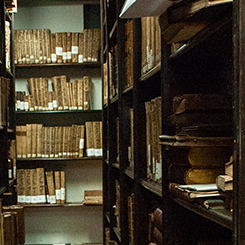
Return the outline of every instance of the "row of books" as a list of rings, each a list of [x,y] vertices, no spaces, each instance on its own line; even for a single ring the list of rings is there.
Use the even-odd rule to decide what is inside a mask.
[[[54,76],[50,82],[46,77],[31,78],[27,80],[29,96],[23,91],[16,91],[16,110],[34,111],[39,110],[87,110],[92,109],[92,94],[93,88],[92,84],[91,77],[85,76],[80,80],[69,80],[66,75]]]
[[[90,121],[85,123],[85,125],[59,126],[50,127],[40,124],[36,124],[16,125],[16,140],[17,158],[75,158],[87,156],[89,157],[96,156],[102,156],[102,121]]]
[[[161,184],[162,174],[162,169],[161,146],[158,144],[159,140],[159,135],[161,135],[162,124],[162,120],[161,97],[157,97],[149,101],[145,102],[146,124],[146,138],[147,160],[147,178],[157,182]]]
[[[143,17],[141,18],[142,38],[142,67],[141,74],[143,75],[153,68],[160,64],[161,62],[161,31],[159,23],[158,17]]]
[[[0,215],[0,235],[1,233],[0,240],[0,244],[3,245],[11,245],[24,244],[25,242],[25,229],[24,214],[24,210],[23,206],[19,205],[12,205],[8,206],[1,206]]]
[[[52,204],[56,203],[66,203],[66,194],[65,171],[47,171],[43,168],[37,168],[35,169],[17,169],[17,199],[19,204],[25,204],[48,203]]]
[[[133,20],[128,20],[125,25],[125,32],[126,36],[125,47],[125,60],[126,78],[126,87],[124,88],[128,88],[133,86],[133,64],[134,60],[133,40]]]
[[[31,30],[14,30],[15,53],[15,64],[26,64],[59,63],[72,63],[95,62],[99,62],[100,38],[100,29],[84,29],[84,32],[59,32],[53,33],[48,29],[35,29]]]
[[[0,128],[4,126],[6,126],[7,122],[8,112],[8,106],[9,90],[10,79],[2,77],[0,77]]]

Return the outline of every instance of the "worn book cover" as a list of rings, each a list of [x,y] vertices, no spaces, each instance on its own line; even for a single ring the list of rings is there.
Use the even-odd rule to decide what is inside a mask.
[[[65,171],[61,170],[63,171],[60,171],[60,177],[61,185],[60,183],[61,191],[61,203],[65,203],[66,201],[66,182]]]
[[[25,170],[23,169],[17,169],[17,199],[18,203],[22,204],[25,203],[26,203],[25,188]]]
[[[56,203],[55,187],[54,184],[54,172],[52,171],[46,171],[45,173],[47,182],[48,192],[47,197],[48,195],[48,202],[52,204]]]
[[[77,32],[73,32],[72,35],[72,44],[71,53],[72,61],[73,63],[77,63],[78,61],[78,47],[79,43],[78,34]]]
[[[78,152],[79,150],[78,155],[79,157],[83,157],[84,156],[85,140],[85,125],[78,125],[78,129],[77,131],[78,133],[77,140]]]
[[[37,173],[36,169],[30,169],[30,175],[31,191],[31,203],[37,203]]]
[[[37,202],[40,203],[46,203],[45,188],[45,175],[44,168],[36,168],[37,174]]]
[[[78,33],[79,42],[78,49],[78,61],[79,63],[83,63],[83,58],[84,54],[83,56],[85,50],[84,49],[84,33]]]
[[[72,49],[72,34],[71,32],[67,32],[67,37],[66,35],[67,41],[67,62],[70,63],[72,62],[72,57],[71,53]]]
[[[57,32],[55,33],[56,39],[56,57],[57,63],[62,63],[63,61],[63,53],[62,38],[62,34],[61,32]]]
[[[55,191],[56,201],[57,203],[61,203],[61,178],[60,171],[54,171],[55,185]]]
[[[86,137],[86,152],[88,157],[93,156],[95,156],[94,139],[93,138],[94,135],[93,130],[94,130],[93,127],[93,122],[91,121],[87,121],[86,123],[85,121]]]
[[[9,206],[3,206],[3,212],[6,212],[17,213],[17,221],[16,219],[17,225],[17,232],[18,244],[24,244],[25,242],[25,230],[24,213],[24,207],[21,205],[13,205]]]
[[[31,203],[31,169],[25,169],[25,195],[26,203]]]

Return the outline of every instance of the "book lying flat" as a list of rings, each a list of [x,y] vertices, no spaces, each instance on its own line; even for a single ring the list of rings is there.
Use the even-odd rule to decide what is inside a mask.
[[[221,197],[221,195],[216,185],[217,184],[202,184],[184,185],[180,185],[176,183],[170,182],[169,185],[169,191],[175,196],[181,199],[192,201],[198,198],[206,198]]]

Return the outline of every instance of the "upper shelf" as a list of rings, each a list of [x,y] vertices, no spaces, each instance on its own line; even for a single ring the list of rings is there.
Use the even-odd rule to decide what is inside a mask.
[[[17,111],[16,114],[16,125],[23,125],[27,123],[42,123],[49,126],[68,126],[74,124],[83,124],[87,121],[101,121],[102,115],[102,114],[101,110],[76,110],[72,111]]]
[[[99,67],[101,66],[100,62],[87,62],[83,63],[53,63],[37,64],[17,64],[16,63],[15,68],[28,67],[42,67],[59,66],[75,66],[92,67]]]
[[[44,77],[45,76],[50,77],[65,74],[70,77],[80,77],[84,75],[86,75],[94,77],[100,77],[101,73],[100,69],[101,67],[101,63],[99,62],[88,62],[84,63],[61,63],[39,64],[19,64],[15,65],[15,77],[18,78],[28,78],[38,76]]]

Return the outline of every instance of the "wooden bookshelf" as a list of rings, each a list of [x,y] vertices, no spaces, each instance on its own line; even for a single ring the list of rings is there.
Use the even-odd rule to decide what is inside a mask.
[[[242,172],[244,168],[242,153],[243,147],[242,125],[244,112],[242,108],[244,96],[239,89],[243,88],[241,72],[241,56],[244,52],[243,40],[238,20],[242,21],[242,27],[244,28],[240,6],[240,1],[226,1],[219,4],[213,4],[169,25],[166,33],[166,12],[161,14],[157,20],[161,29],[161,61],[152,66],[142,67],[144,59],[144,44],[141,38],[145,35],[141,25],[145,22],[143,14],[140,18],[125,19],[119,18],[123,5],[126,1],[117,0],[116,6],[110,1],[102,1],[101,8],[102,17],[101,22],[103,39],[102,43],[101,64],[109,64],[111,52],[116,61],[117,73],[113,73],[113,66],[107,65],[108,77],[108,95],[110,91],[110,76],[119,81],[117,103],[112,99],[102,108],[104,131],[103,156],[104,214],[104,234],[106,229],[110,230],[111,238],[116,240],[122,245],[130,244],[129,215],[128,198],[134,195],[134,244],[148,244],[154,240],[148,240],[149,228],[149,215],[158,207],[163,211],[162,222],[162,241],[158,244],[170,244],[181,245],[198,244],[205,241],[233,244],[243,243],[244,225],[239,214],[245,208],[240,194],[244,194],[241,182],[244,178]],[[161,96],[161,133],[157,132],[155,148],[159,147],[159,135],[168,135],[173,136],[192,126],[196,126],[195,122],[190,118],[185,121],[172,122],[170,117],[173,113],[173,97],[183,94],[210,94],[227,95],[232,97],[232,109],[227,112],[220,126],[224,133],[234,138],[234,158],[235,156],[234,177],[240,177],[234,180],[234,203],[232,212],[230,208],[208,209],[195,202],[189,202],[173,196],[169,189],[169,166],[172,162],[166,158],[164,147],[160,147],[161,163],[153,167],[148,165],[147,131],[145,103]],[[175,46],[167,39],[172,26],[181,26],[183,33],[192,25],[199,25],[202,21],[206,26],[186,40],[179,41],[182,45],[174,51]],[[132,39],[133,61],[130,65],[133,70],[133,86],[127,87],[127,64],[129,57],[127,40],[132,33]],[[115,231],[118,227],[117,217],[114,208],[120,206],[120,239],[115,235]],[[130,108],[133,108],[133,143],[131,143],[131,135]],[[127,24],[131,21],[132,27],[131,32],[127,32]],[[175,6],[182,3],[174,3],[167,12],[170,13]],[[212,127],[212,121],[202,123],[207,127]],[[130,156],[130,151],[133,145],[133,162]],[[160,178],[157,169],[161,165]],[[116,203],[120,195],[120,204]],[[111,50],[117,50],[115,55]],[[239,12],[239,17],[234,19]]]

